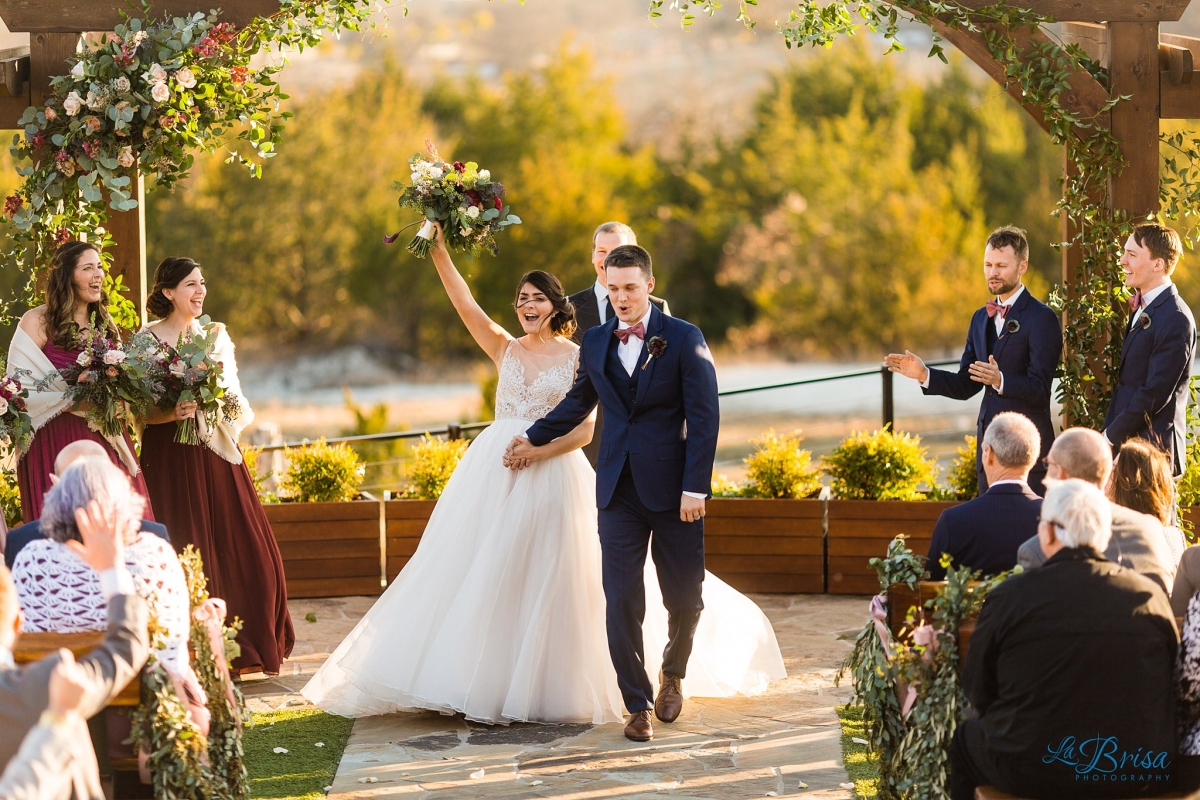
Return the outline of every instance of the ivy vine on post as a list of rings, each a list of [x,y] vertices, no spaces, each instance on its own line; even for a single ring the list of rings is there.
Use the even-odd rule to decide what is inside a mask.
[[[67,74],[53,78],[46,103],[26,109],[11,148],[24,182],[5,200],[3,214],[11,223],[5,257],[28,275],[24,301],[34,303],[38,270],[63,241],[79,238],[105,245],[111,241],[105,228],[109,210],[128,211],[137,206],[133,183],[140,173],[148,178],[148,188],[174,186],[190,172],[196,150],[211,152],[228,147],[231,160],[241,163],[257,176],[282,140],[283,125],[291,115],[281,108],[286,96],[273,78],[286,64],[285,52],[315,46],[327,33],[362,29],[383,0],[281,0],[279,10],[240,29],[209,12],[157,20],[149,19],[149,5],[143,4],[143,17],[128,17],[97,44],[78,53]],[[131,302],[121,297],[119,284],[107,286],[118,319],[129,322]]]

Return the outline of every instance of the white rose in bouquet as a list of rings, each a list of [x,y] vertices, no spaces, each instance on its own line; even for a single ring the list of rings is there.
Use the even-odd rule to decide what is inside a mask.
[[[71,68],[71,76],[75,81],[79,81],[85,79],[85,67],[83,62],[79,61]]]
[[[479,171],[479,177],[484,180],[490,180],[490,170],[484,169]]]
[[[77,366],[87,366],[91,360],[91,355],[88,349],[80,352],[76,359]]]
[[[170,92],[166,84],[167,83],[156,83],[152,88],[150,93],[153,100],[160,103],[165,102],[170,98]]]
[[[466,216],[472,219],[477,219],[480,215],[480,211],[478,207],[474,206],[471,206],[466,209]]]
[[[93,91],[89,90],[85,103],[91,110],[99,110],[103,109],[104,105],[102,97]]]
[[[71,91],[64,100],[64,108],[69,116],[75,116],[79,113],[83,106],[83,98],[75,91]]]
[[[131,91],[131,83],[127,76],[120,76],[114,81],[113,85],[116,91],[120,93],[127,93]]]
[[[107,365],[116,365],[120,364],[126,360],[127,355],[124,351],[116,349],[112,349],[107,351],[106,351],[103,357],[103,362]]]
[[[135,158],[132,152],[132,146],[126,146],[119,152],[117,160],[119,165],[124,168],[130,168],[135,162]]]
[[[175,77],[176,81],[182,88],[191,89],[195,87],[197,83],[196,79],[192,71],[188,68],[184,67],[176,72]]]
[[[0,416],[2,416],[8,412],[9,408],[9,403],[7,399],[0,397]]]

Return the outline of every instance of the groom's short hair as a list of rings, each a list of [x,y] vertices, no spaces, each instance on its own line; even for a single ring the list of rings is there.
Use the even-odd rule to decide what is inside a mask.
[[[635,244],[618,246],[609,252],[604,261],[605,268],[619,268],[636,267],[640,269],[648,280],[653,277],[651,256],[645,248]]]

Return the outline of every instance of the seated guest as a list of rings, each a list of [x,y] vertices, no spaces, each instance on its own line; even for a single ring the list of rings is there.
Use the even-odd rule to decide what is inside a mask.
[[[89,683],[86,671],[74,658],[70,650],[60,650],[61,661],[50,673],[48,690],[49,705],[25,736],[16,755],[7,764],[0,778],[0,798],[7,800],[103,800],[104,794],[86,720],[80,713],[85,705]]]
[[[138,673],[148,656],[148,606],[134,590],[133,581],[124,564],[122,538],[114,525],[94,508],[80,509],[79,529],[82,542],[71,541],[72,552],[96,573],[107,608],[107,632],[103,644],[80,658],[73,678],[86,683],[86,690],[77,708],[78,717],[91,718],[113,700]],[[71,660],[64,650],[33,663],[19,667],[14,664],[12,650],[23,623],[14,585],[7,569],[0,567],[0,763],[11,765],[18,752],[28,746],[27,736],[40,724],[56,725],[58,720],[41,716],[49,708],[53,710],[50,694],[53,673]],[[63,752],[44,754],[80,800],[98,800],[94,792],[99,780],[94,771],[95,758],[86,728],[73,725],[51,737],[48,747],[65,748],[73,757],[63,760]],[[7,788],[18,776],[5,773],[0,785]]]
[[[1187,544],[1181,529],[1170,524],[1174,511],[1174,481],[1169,457],[1161,450],[1145,439],[1135,438],[1126,441],[1119,448],[1106,489],[1109,499],[1121,506],[1154,517],[1162,523],[1169,556],[1169,564],[1177,565]]]
[[[935,526],[926,567],[932,581],[944,580],[946,570],[939,563],[943,554],[949,554],[955,567],[965,566],[992,576],[1016,566],[1018,547],[1037,529],[1037,520],[1042,501],[1028,486],[1028,475],[1036,460],[1040,449],[1040,435],[1031,421],[1016,412],[1003,412],[995,417],[985,432],[981,449],[981,459],[989,488],[983,495],[960,505],[949,508],[942,513]]]
[[[106,455],[107,451],[100,443],[89,439],[81,439],[70,442],[56,456],[54,473],[50,475],[52,482],[74,462],[86,457],[93,456]],[[40,520],[33,520],[8,532],[3,549],[5,564],[11,570],[19,552],[29,541],[46,538],[41,529]],[[155,522],[142,519],[140,531],[154,534],[170,542],[165,526]]]
[[[1176,561],[1171,558],[1167,537],[1160,520],[1109,501],[1112,528],[1108,546],[1102,553],[1107,559],[1145,575],[1159,584],[1165,591],[1169,591],[1174,579]],[[1100,433],[1086,428],[1069,428],[1057,437],[1047,456],[1047,480],[1081,479],[1101,489],[1107,485],[1112,468],[1112,448]],[[1022,544],[1018,552],[1018,564],[1027,570],[1043,565],[1047,557],[1042,551],[1037,536]]]
[[[979,716],[958,726],[950,750],[950,792],[952,800],[971,800],[977,786],[990,785],[1018,797],[1054,800],[1065,798],[1124,798],[1165,792],[1170,786],[1176,759],[1175,705],[1172,678],[1177,646],[1174,622],[1166,597],[1151,579],[1102,558],[1111,530],[1110,504],[1096,485],[1070,478],[1051,485],[1042,506],[1037,535],[1048,558],[1043,567],[1010,577],[990,592],[983,605],[963,663],[962,687]]]
[[[187,647],[190,622],[189,596],[182,568],[172,547],[159,537],[137,531],[145,500],[134,491],[127,475],[106,457],[87,457],[72,464],[44,497],[42,527],[48,538],[31,542],[23,548],[11,573],[29,632],[73,632],[104,629],[105,623],[104,604],[96,572],[76,555],[68,543],[80,540],[75,512],[95,501],[106,518],[114,519],[123,540],[125,565],[133,577],[135,589],[154,608],[157,625],[163,630],[166,649],[155,656],[176,674],[190,674]]]

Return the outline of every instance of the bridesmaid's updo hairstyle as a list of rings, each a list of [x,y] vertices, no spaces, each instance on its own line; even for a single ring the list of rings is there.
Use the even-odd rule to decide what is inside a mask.
[[[528,283],[544,294],[554,307],[555,311],[550,320],[551,333],[570,338],[577,328],[575,308],[569,300],[559,279],[551,274],[541,270],[534,270],[525,274],[519,281],[514,305],[519,301],[521,289]]]
[[[47,277],[45,323],[47,337],[63,350],[76,347],[79,333],[75,317],[76,298],[74,284],[74,273],[81,257],[89,251],[99,254],[99,248],[96,244],[82,241],[69,241],[59,247],[52,258]],[[119,338],[118,330],[109,313],[108,293],[102,292],[99,303],[90,303],[87,310],[89,319],[94,318],[97,327],[109,338]]]
[[[200,265],[192,259],[184,257],[170,257],[165,259],[156,267],[154,275],[154,286],[146,301],[146,307],[148,312],[158,318],[166,318],[174,308],[173,304],[164,294],[164,289],[174,289]]]

